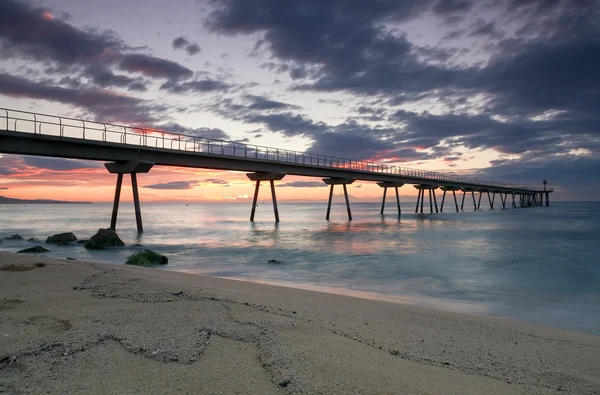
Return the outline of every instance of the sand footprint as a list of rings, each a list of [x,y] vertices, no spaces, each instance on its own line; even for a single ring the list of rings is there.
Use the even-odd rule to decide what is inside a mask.
[[[61,320],[51,316],[36,316],[28,318],[27,323],[32,324],[38,327],[39,332],[44,333],[59,334],[65,332],[71,328],[72,326],[68,320]]]

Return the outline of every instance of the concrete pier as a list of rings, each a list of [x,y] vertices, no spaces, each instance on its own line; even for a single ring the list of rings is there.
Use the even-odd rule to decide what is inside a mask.
[[[430,213],[433,214],[434,210],[434,204],[435,206],[435,212],[438,213],[439,211],[436,198],[435,191],[439,186],[438,185],[425,184],[413,185],[419,191],[416,206],[415,213],[418,213],[420,204],[420,213],[423,214],[423,208],[425,195],[425,191],[427,191],[429,198]]]
[[[137,229],[138,233],[143,233],[143,227],[140,203],[137,180],[137,173],[148,173],[155,164],[151,162],[137,161],[122,161],[124,162],[105,163],[106,169],[112,174],[117,174],[117,177],[110,228],[116,231],[116,226],[123,178],[123,174],[130,174],[131,178],[133,196],[135,211]]]
[[[389,188],[393,188],[395,189],[397,208],[398,212],[398,216],[401,216],[401,210],[399,192],[399,188],[406,184],[400,183],[383,182],[377,184],[384,189],[382,203],[380,212],[382,216],[384,214],[384,210],[386,198],[387,190]]]
[[[349,221],[352,221],[352,216],[350,206],[349,198],[347,190],[347,185],[352,184],[356,179],[338,178],[329,178],[327,179],[323,179],[324,184],[330,185],[330,190],[327,209],[326,216],[326,220],[329,220],[330,216],[334,187],[336,185],[342,185],[344,194],[347,211]]]
[[[280,220],[279,217],[279,213],[277,203],[275,190],[274,181],[278,181],[283,179],[286,175],[285,173],[265,172],[257,172],[253,173],[248,173],[246,174],[249,179],[256,182],[251,211],[250,220],[252,222],[254,221],[259,191],[261,181],[269,181],[271,190],[272,201],[274,213],[275,221],[277,224]]]

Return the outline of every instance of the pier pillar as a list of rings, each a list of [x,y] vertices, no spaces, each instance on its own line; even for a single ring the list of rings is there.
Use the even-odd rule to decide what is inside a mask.
[[[422,184],[420,185],[414,185],[415,188],[419,190],[416,209],[415,211],[417,214],[419,207],[420,202],[420,213],[423,214],[423,209],[425,193],[425,190],[428,190],[429,195],[430,213],[433,214],[434,206],[435,202],[435,210],[437,214],[438,212],[437,200],[435,195],[435,191],[438,187],[438,185],[430,185]]]
[[[131,179],[133,195],[135,212],[136,222],[138,233],[143,233],[143,229],[140,204],[138,189],[136,173],[130,173]]]
[[[126,161],[122,162],[105,163],[106,169],[112,174],[117,174],[117,180],[116,184],[110,228],[116,231],[116,227],[120,197],[123,178],[123,174],[130,174],[131,178],[133,197],[136,219],[137,229],[138,233],[143,233],[143,227],[140,204],[137,180],[137,173],[148,173],[155,163],[150,162],[139,161]]]
[[[327,211],[326,215],[326,219],[329,220],[333,195],[334,185],[342,185],[344,193],[345,200],[348,216],[349,221],[353,220],[351,212],[349,199],[347,191],[347,185],[351,184],[355,181],[354,179],[338,178],[328,178],[323,180],[325,184],[330,185],[330,190]]]
[[[253,222],[254,220],[257,204],[259,190],[261,181],[269,181],[270,183],[275,222],[279,223],[279,215],[275,191],[274,181],[283,179],[286,175],[285,173],[267,172],[256,172],[254,173],[248,173],[246,174],[249,179],[256,182],[250,218],[250,221]]]
[[[479,197],[477,207],[477,208],[475,209],[480,210],[480,208],[482,196],[483,191],[479,191]]]
[[[121,190],[123,177],[123,173],[118,173],[117,178],[113,208],[112,212],[110,229],[115,230],[116,228],[116,224],[117,220],[118,210],[120,199]]]
[[[545,193],[546,206],[549,206],[549,193],[551,193],[547,191],[543,193]]]
[[[377,184],[384,189],[382,203],[381,208],[381,212],[382,216],[384,214],[384,210],[386,197],[386,193],[388,188],[395,188],[396,199],[398,212],[398,216],[402,215],[401,214],[400,200],[399,195],[399,191],[398,189],[404,185],[404,183],[382,182]]]
[[[472,189],[471,191],[474,207],[474,211],[478,210],[477,209],[477,206],[475,198],[474,192]]]
[[[439,188],[443,191],[443,194],[440,208],[440,212],[443,212],[443,210],[446,194],[448,192],[452,192],[454,199],[456,210],[458,213],[459,209],[456,197],[456,191],[460,190],[460,188],[455,187],[443,186]],[[463,197],[463,205],[464,203],[464,195]]]
[[[463,195],[461,205],[461,210],[464,210],[464,205],[466,194],[467,193],[466,190],[463,190]]]

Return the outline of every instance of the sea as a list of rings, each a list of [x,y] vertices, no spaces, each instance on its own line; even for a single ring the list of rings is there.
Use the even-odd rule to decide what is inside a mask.
[[[437,214],[414,214],[414,203],[402,205],[402,215],[398,217],[395,204],[388,203],[385,216],[380,214],[380,203],[352,203],[353,220],[349,222],[344,203],[333,205],[330,221],[325,220],[326,203],[279,203],[281,222],[275,223],[270,203],[259,203],[254,223],[249,221],[250,204],[193,204],[179,203],[142,204],[144,234],[137,235],[134,211],[132,204],[121,203],[116,230],[127,246],[98,251],[88,251],[80,244],[65,246],[49,246],[48,257],[94,261],[123,265],[127,258],[143,246],[166,255],[170,261],[163,270],[168,270],[270,284],[428,307],[450,311],[510,318],[530,323],[600,335],[600,206],[598,202],[552,202],[549,207],[515,208],[474,211],[472,206],[456,214],[453,204],[445,207],[448,212]],[[51,234],[71,231],[80,239],[87,239],[99,229],[109,227],[112,205],[106,204],[10,204],[0,206],[0,238],[17,233],[26,238],[35,237],[43,241]],[[27,241],[1,240],[0,250],[15,252],[34,244]]]

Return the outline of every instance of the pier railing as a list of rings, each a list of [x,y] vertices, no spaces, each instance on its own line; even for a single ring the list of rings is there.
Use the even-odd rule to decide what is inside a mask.
[[[128,126],[15,110],[0,108],[0,129],[4,128],[9,131],[23,132],[104,142],[108,142],[205,154],[261,160],[329,168],[334,168],[415,178],[440,182],[448,182],[474,185],[522,189],[531,189],[525,186],[480,179],[469,176],[410,168],[382,163],[350,159],[263,146],[239,142],[222,140],[170,132],[152,128]]]

